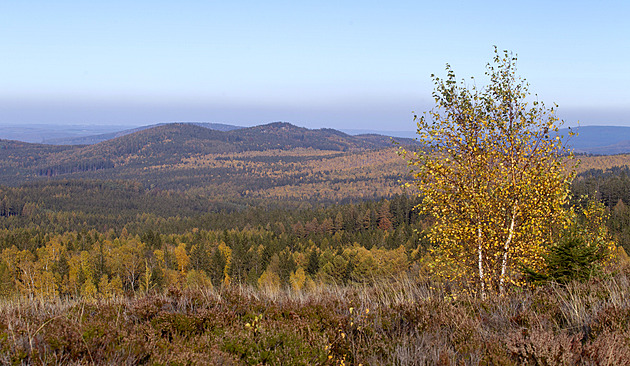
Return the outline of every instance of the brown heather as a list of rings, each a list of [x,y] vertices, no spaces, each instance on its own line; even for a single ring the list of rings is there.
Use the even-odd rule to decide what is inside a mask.
[[[69,365],[140,365],[339,365],[619,365],[630,364],[630,279],[623,272],[603,280],[561,286],[552,284],[533,289],[514,289],[504,296],[491,296],[484,301],[457,287],[403,278],[361,287],[319,287],[307,292],[263,291],[248,287],[232,287],[186,291],[174,289],[162,294],[156,293],[132,298],[43,300],[36,298],[18,298],[0,303],[0,364]]]

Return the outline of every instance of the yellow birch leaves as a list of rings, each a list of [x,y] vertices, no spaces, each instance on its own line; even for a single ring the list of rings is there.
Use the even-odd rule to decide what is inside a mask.
[[[543,103],[537,101],[530,106],[528,102],[528,84],[516,76],[516,58],[506,51],[502,53],[495,50],[494,62],[487,66],[488,85],[483,89],[456,80],[454,73],[447,64],[447,79],[434,78],[435,90],[433,94],[436,104],[434,109],[416,118],[421,149],[413,153],[403,152],[411,167],[423,201],[419,212],[434,217],[435,223],[428,236],[436,244],[435,255],[442,276],[472,282],[484,297],[486,291],[503,291],[507,285],[520,283],[520,266],[539,267],[546,247],[550,244],[554,227],[561,225],[566,216],[564,206],[572,176],[561,161],[567,156],[562,139],[557,138],[558,122],[553,108],[547,110]]]

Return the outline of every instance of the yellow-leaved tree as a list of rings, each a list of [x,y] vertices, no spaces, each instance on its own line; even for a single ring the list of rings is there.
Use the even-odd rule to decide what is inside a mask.
[[[566,224],[565,206],[573,173],[567,169],[566,159],[573,156],[564,149],[563,140],[557,135],[559,123],[553,108],[546,108],[543,103],[531,98],[527,83],[516,74],[516,57],[506,51],[500,52],[495,48],[494,62],[487,64],[488,85],[482,88],[458,80],[450,66],[446,66],[447,75],[445,79],[433,76],[436,107],[420,116],[415,116],[421,148],[413,153],[402,151],[410,165],[423,201],[419,206],[420,212],[434,218],[435,223],[428,234],[434,245],[435,269],[448,278],[470,281],[483,297],[490,291],[503,293],[508,284],[520,284],[522,267],[539,268],[544,264],[543,254],[552,242],[553,230]]]

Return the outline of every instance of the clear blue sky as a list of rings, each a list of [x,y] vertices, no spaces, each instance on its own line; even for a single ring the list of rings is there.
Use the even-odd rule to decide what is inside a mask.
[[[23,1],[0,2],[0,124],[39,123],[140,125],[172,121],[202,121],[246,125],[285,121],[312,128],[323,127],[392,130],[414,130],[411,112],[431,108],[431,73],[443,74],[445,63],[450,63],[459,77],[482,76],[485,64],[491,60],[493,45],[516,52],[519,58],[519,73],[528,80],[543,102],[560,104],[560,115],[572,124],[579,119],[582,124],[630,125],[630,1],[388,1],[158,1]]]

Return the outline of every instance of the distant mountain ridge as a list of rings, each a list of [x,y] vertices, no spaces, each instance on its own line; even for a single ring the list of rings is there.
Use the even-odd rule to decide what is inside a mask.
[[[569,137],[569,128],[560,129],[559,134],[565,138],[571,148],[577,153],[604,155],[630,153],[630,127],[616,126],[581,126],[570,129],[574,132],[578,132],[576,136]],[[314,130],[303,129],[292,136],[297,137],[305,131],[320,131],[328,134],[329,139],[336,135],[343,134],[345,139],[357,137],[366,141],[370,139],[366,136],[392,136],[396,140],[408,142],[417,136],[413,131],[342,130],[326,129]],[[43,143],[57,145],[91,145],[151,128],[168,125],[166,122],[112,133],[79,137],[46,139]],[[274,125],[272,124],[263,125],[246,128],[241,126],[215,123],[185,122],[182,124],[188,124],[212,130],[226,132],[240,130],[244,136],[250,136],[255,131],[264,132],[264,126]],[[290,125],[299,130],[301,127]],[[286,134],[286,139],[290,136]]]
[[[169,122],[151,125],[112,131],[117,126],[52,126],[40,125],[4,126],[0,127],[0,139],[16,140],[34,143],[42,143],[52,145],[91,145],[110,140],[144,130],[169,124]],[[567,128],[561,129],[558,133],[567,139],[568,145],[578,153],[605,155],[626,153],[630,153],[630,127],[616,126],[582,126],[571,129],[575,132],[579,132],[577,136],[569,137]],[[393,136],[397,140],[412,139],[416,137],[415,131],[386,131],[351,129],[346,129],[342,132],[349,136],[364,136],[369,135],[384,136]],[[227,132],[237,130],[243,130],[248,128],[228,124],[200,122],[180,122],[180,123],[193,125],[212,130]],[[85,135],[91,131],[105,131],[106,129],[113,132],[91,134]],[[321,129],[325,131],[329,129]]]
[[[149,125],[115,132],[95,135],[73,137],[69,137],[46,139],[42,142],[45,144],[58,145],[89,145],[94,144],[130,134],[155,127],[170,124],[168,123],[161,123],[159,124]],[[218,123],[192,122],[180,122],[198,126],[213,130],[224,131],[230,131],[242,128],[244,127]]]
[[[266,155],[273,156],[283,151],[309,150],[322,152],[325,156],[337,151],[340,155],[358,151],[376,150],[393,147],[392,138],[380,135],[366,135],[352,136],[333,129],[312,130],[283,122],[277,122],[243,129],[232,126],[217,126],[229,131],[208,128],[206,124],[184,123],[162,124],[125,132],[119,136],[96,143],[84,145],[57,145],[37,144],[6,140],[0,140],[0,184],[17,184],[42,177],[135,179],[151,171],[159,170],[166,174],[171,173],[174,166],[185,164],[191,160],[223,158],[227,154],[241,154],[251,152],[277,151]],[[398,139],[401,144],[415,144],[413,139]]]
[[[578,135],[569,137],[569,128],[563,128],[558,133],[565,138],[569,147],[573,149],[577,153],[584,153],[602,155],[606,155],[630,153],[630,127],[618,126],[579,126],[570,129]]]
[[[360,199],[382,197],[384,189],[391,195],[400,188],[399,183],[410,177],[406,161],[396,154],[394,140],[412,150],[419,145],[416,140],[390,137],[377,134],[350,135],[334,129],[310,129],[296,126],[286,122],[276,122],[258,126],[225,130],[209,129],[203,124],[180,123],[162,124],[136,130],[94,144],[72,145],[55,145],[7,140],[0,140],[0,185],[18,186],[31,182],[88,180],[105,181],[133,181],[152,191],[169,190],[199,192],[215,197],[228,197],[235,200],[248,197],[283,199],[289,197],[308,199],[320,197],[337,200],[353,197]],[[623,130],[578,129],[579,135],[567,141],[579,151],[578,147],[598,144],[592,150],[621,152],[630,147],[623,139]],[[619,140],[615,146],[605,144],[612,139],[600,131],[615,135]],[[590,135],[592,140],[584,139]]]
[[[190,122],[175,122],[173,123],[163,123],[138,127],[110,133],[85,136],[57,138],[46,139],[41,143],[53,145],[91,145],[156,127],[174,124],[181,124],[197,126],[212,130],[227,132],[237,130],[247,130],[247,127],[218,123]],[[414,133],[410,132],[407,133],[391,131],[361,130],[339,130],[324,128],[316,131],[327,131],[332,135],[341,133],[345,136],[363,136],[363,139],[370,139],[365,136],[393,136],[397,140],[414,139]],[[261,126],[270,126],[274,125],[279,126],[279,124],[289,125],[302,131],[310,131],[308,129],[292,125],[287,122],[275,122],[273,123],[251,127],[255,132],[258,127],[265,129]]]
[[[297,148],[297,147],[344,151],[350,149],[373,148],[380,148],[392,145],[392,137],[374,134],[350,135],[334,129],[325,128],[321,129],[310,129],[293,125],[287,122],[277,122],[251,127],[245,127],[212,123],[183,122],[181,123],[166,123],[140,127],[109,134],[63,139],[54,139],[59,143],[52,144],[53,140],[48,141],[47,145],[74,145],[83,146],[87,145],[98,146],[92,149],[87,146],[82,151],[100,150],[104,148],[120,153],[134,150],[129,146],[138,146],[148,144],[152,145],[151,149],[165,147],[165,141],[178,148],[180,153],[189,152],[188,147],[194,146],[193,150],[199,148],[205,153],[218,153],[223,152]],[[394,140],[407,144],[414,144],[413,139],[400,138]]]

